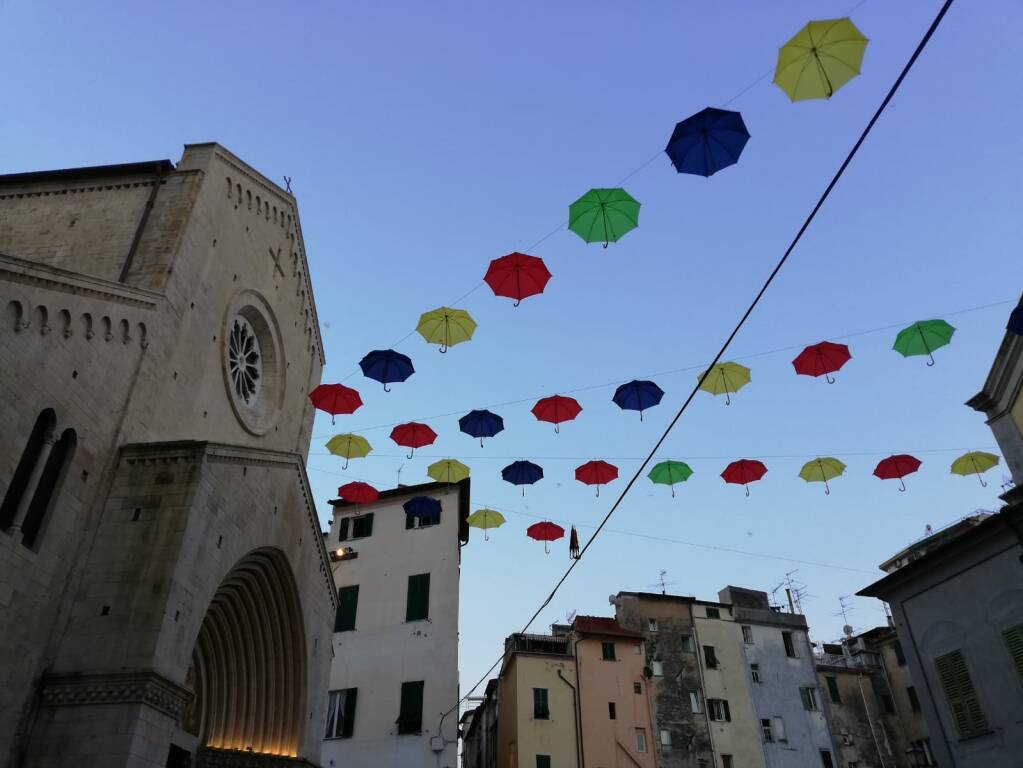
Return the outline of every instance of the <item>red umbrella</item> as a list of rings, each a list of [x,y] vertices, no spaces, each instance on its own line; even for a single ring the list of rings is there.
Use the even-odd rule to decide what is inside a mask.
[[[836,381],[828,375],[841,369],[851,357],[848,346],[825,341],[820,343],[806,347],[792,362],[798,374],[816,377],[824,375],[829,384]]]
[[[551,275],[541,258],[515,252],[499,258],[492,260],[485,276],[484,280],[496,295],[515,299],[515,307],[525,298],[542,293]]]
[[[351,482],[339,487],[338,492],[339,496],[346,501],[358,504],[374,502],[379,499],[379,492],[372,486],[363,482]]]
[[[905,491],[906,487],[903,478],[907,475],[917,471],[922,462],[911,455],[901,454],[891,456],[880,461],[872,473],[880,479],[900,479],[900,491]]]
[[[750,495],[747,483],[760,480],[768,471],[765,465],[757,460],[742,459],[730,463],[720,475],[728,483],[745,485],[746,489],[746,496]]]
[[[574,398],[556,395],[540,399],[532,408],[532,412],[538,420],[547,422],[554,423],[556,433],[560,431],[559,426],[561,422],[575,419],[577,415],[581,412],[582,408]]]
[[[553,522],[544,521],[533,524],[527,528],[527,535],[531,538],[545,542],[545,553],[549,553],[549,548],[547,543],[564,537],[564,529]]]
[[[614,480],[618,477],[618,468],[615,466],[606,462],[598,460],[588,462],[576,468],[575,472],[575,476],[577,480],[586,484],[597,486],[597,496],[599,496],[599,486]]]
[[[432,444],[438,438],[434,430],[424,423],[410,422],[395,427],[390,434],[391,439],[398,445],[412,449],[407,457],[412,458],[414,449]]]
[[[345,386],[341,384],[320,384],[309,393],[309,399],[316,408],[332,415],[332,425],[334,421],[333,416],[340,414],[351,414],[364,404],[357,390]]]

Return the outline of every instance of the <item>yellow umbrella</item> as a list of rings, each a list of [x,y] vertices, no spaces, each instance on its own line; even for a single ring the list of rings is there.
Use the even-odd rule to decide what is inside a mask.
[[[364,437],[349,433],[334,435],[326,444],[326,447],[331,454],[344,457],[346,461],[341,469],[347,469],[350,458],[359,458],[364,457],[372,451],[372,446]]]
[[[976,474],[982,486],[988,486],[980,475],[999,464],[999,457],[991,453],[975,451],[977,452],[968,452],[951,463],[951,473],[966,476],[970,474]]]
[[[436,461],[428,467],[427,473],[430,477],[438,482],[456,483],[470,476],[470,468],[464,464],[456,460],[450,459]]]
[[[846,467],[844,463],[832,457],[819,457],[804,464],[798,475],[807,482],[823,482],[825,487],[825,493],[830,495],[830,489],[827,481],[844,474]]]
[[[736,392],[751,381],[750,369],[734,362],[726,362],[715,365],[706,373],[706,378],[701,374],[698,379],[702,378],[701,389],[715,395],[726,394],[726,405],[730,405],[730,393]]]
[[[493,528],[497,528],[504,524],[506,521],[503,515],[497,511],[487,508],[483,508],[476,511],[467,518],[467,523],[471,526],[484,530],[485,534],[485,540],[489,540],[487,530]]]
[[[840,87],[859,74],[864,52],[868,41],[848,17],[810,22],[783,46],[779,50],[774,82],[786,93],[793,102],[807,99],[830,98]]]
[[[446,352],[448,348],[457,344],[471,339],[477,324],[466,311],[443,306],[422,314],[416,329],[428,343],[439,344],[441,353]]]

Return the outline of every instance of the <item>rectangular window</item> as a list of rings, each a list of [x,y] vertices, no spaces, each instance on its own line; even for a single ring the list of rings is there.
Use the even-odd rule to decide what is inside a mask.
[[[825,679],[829,694],[830,701],[834,703],[841,703],[841,696],[839,691],[837,678],[828,675]]]
[[[773,743],[774,741],[773,733],[770,719],[760,719],[762,734],[765,742],[769,743]]]
[[[716,721],[727,722],[731,721],[728,701],[723,699],[707,699],[708,715],[710,720]]]
[[[409,575],[408,580],[406,622],[429,619],[430,573],[425,574]]]
[[[734,768],[733,756],[729,754],[722,754],[722,768]]]
[[[616,660],[615,650],[615,646],[613,642],[602,642],[602,659],[608,661],[612,661]]]
[[[906,660],[902,646],[900,641],[896,640],[893,645],[893,648],[897,663],[898,666],[905,666]]]
[[[549,693],[547,688],[533,688],[533,696],[534,710],[533,715],[534,719],[546,720],[550,719],[549,700]]]
[[[688,634],[682,634],[680,637],[681,648],[682,652],[688,653],[692,653],[693,649],[692,636]]]
[[[792,632],[784,632],[783,630],[782,635],[783,643],[786,655],[793,658],[797,656],[793,640]]]
[[[800,692],[803,708],[808,711],[818,711],[818,705],[816,693],[816,689],[811,687],[801,687]]]
[[[821,758],[822,768],[834,768],[834,765],[831,753],[829,750],[820,750],[820,754]]]
[[[933,660],[959,737],[963,739],[987,732],[987,722],[974,688],[970,674],[962,652],[957,650],[939,657]]]
[[[634,693],[638,695],[642,695],[642,688],[640,683],[634,681],[633,685]]]
[[[352,518],[352,528],[351,537],[354,539],[368,537],[372,535],[373,520],[374,514],[370,513]]]
[[[890,714],[894,714],[895,710],[894,701],[890,695],[886,694],[881,694],[882,705],[885,713]]]
[[[706,617],[709,619],[720,619],[720,614],[719,609],[715,607],[706,607]]]
[[[921,705],[914,686],[907,686],[907,695],[913,712],[921,712]]]
[[[718,666],[718,661],[716,655],[714,646],[705,645],[703,646],[704,650],[705,663],[708,669],[716,669]]]
[[[641,728],[635,728],[636,744],[636,750],[640,753],[645,753],[647,750],[647,741],[645,729]]]
[[[422,719],[424,688],[424,681],[403,682],[401,686],[400,707],[398,719],[398,734],[419,734],[422,730]]]
[[[350,517],[337,518],[338,532],[338,540],[339,542],[347,540],[349,537]]]
[[[634,643],[633,647],[634,649],[634,655],[641,655],[642,653],[642,647],[640,643]]]
[[[1023,681],[1023,623],[1009,628],[1003,631],[1003,637],[1007,645],[1008,651],[1020,680]]]
[[[787,738],[784,721],[782,717],[773,717],[774,735],[777,741],[781,743],[787,743]]]
[[[648,630],[651,632],[658,632],[658,621],[654,618],[649,618],[648,621]]]
[[[700,696],[698,691],[689,691],[691,711],[694,714],[698,714],[702,712],[701,701]]]
[[[536,768],[551,768],[552,764],[550,755],[536,754]]]
[[[742,629],[743,641],[746,644],[754,644],[753,631],[751,626],[743,625],[741,629]]]
[[[655,660],[651,662],[651,666],[652,672],[653,677],[663,677],[663,662]]]
[[[750,667],[751,676],[754,683],[760,683],[761,681],[759,668],[759,664],[751,664]]]
[[[405,529],[423,528],[440,524],[440,512],[434,516],[428,517],[418,517],[406,514]]]
[[[614,702],[608,702],[608,714],[610,720],[616,720],[616,707]]]
[[[671,746],[671,734],[670,730],[666,729],[660,729],[659,736],[660,742],[662,746]]]
[[[330,691],[328,695],[328,706],[325,739],[349,738],[352,736],[356,709],[357,688]]]
[[[335,621],[334,632],[351,631],[355,629],[359,590],[359,585],[345,586],[338,589],[338,600]]]

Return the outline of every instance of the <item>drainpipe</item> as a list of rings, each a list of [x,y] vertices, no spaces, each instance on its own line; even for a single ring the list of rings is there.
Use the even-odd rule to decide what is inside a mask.
[[[582,737],[581,698],[581,681],[579,669],[579,659],[577,651],[578,642],[580,642],[577,635],[573,641],[573,653],[578,691],[578,697],[575,697],[577,729],[579,736],[578,742],[579,746],[579,754],[580,768],[585,768],[585,760],[584,745]]]
[[[581,748],[580,725],[578,715],[576,715],[575,729],[577,760],[577,768],[582,768]],[[578,712],[578,701],[576,687],[571,684],[563,675],[560,667],[557,671],[557,675],[565,684],[569,686],[572,691],[573,703],[573,708],[576,713]]]
[[[155,170],[155,179],[135,232],[133,239],[119,275],[118,282],[125,283],[134,260],[135,255],[143,235],[149,217],[155,203],[158,192],[162,184],[164,171],[162,164],[158,164]]]
[[[709,715],[706,696],[706,685],[703,670],[703,659],[695,617],[692,613],[692,608],[690,605],[690,618],[692,625],[692,632],[695,648],[694,648],[697,661],[696,666],[698,673],[700,688],[700,694],[703,699],[702,706],[703,714],[703,718],[707,726],[708,740],[710,745],[711,759],[712,766],[717,764],[714,740],[713,728],[709,719]]]
[[[880,763],[882,768],[886,768],[881,748],[877,738],[866,697],[865,696],[862,685],[862,674],[858,673],[856,678],[862,701],[864,706],[868,724],[878,757]]]

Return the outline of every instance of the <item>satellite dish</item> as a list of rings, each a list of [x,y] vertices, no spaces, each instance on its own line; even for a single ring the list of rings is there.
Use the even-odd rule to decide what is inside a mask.
[[[847,624],[843,626],[843,632],[846,637],[852,637],[854,632],[853,627]]]
[[[608,596],[608,601],[610,605],[614,605],[616,596],[612,594]]]

